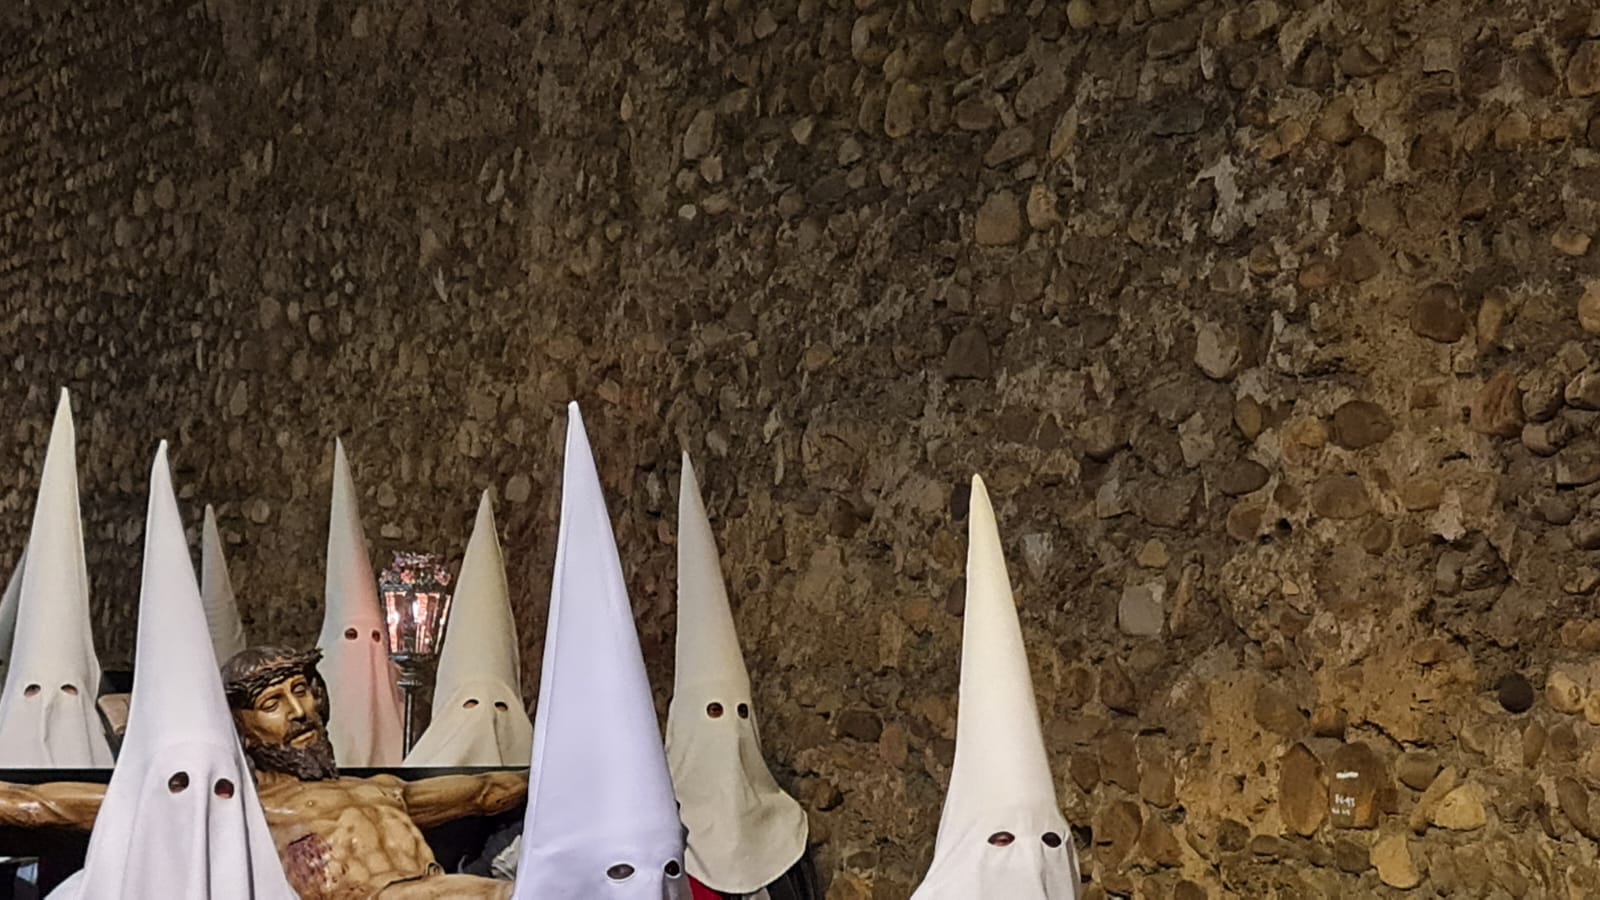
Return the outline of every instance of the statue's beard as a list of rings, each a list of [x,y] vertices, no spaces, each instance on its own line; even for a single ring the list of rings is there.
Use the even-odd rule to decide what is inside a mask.
[[[318,725],[309,725],[287,736],[285,743],[277,744],[247,743],[245,750],[257,768],[262,770],[290,775],[300,780],[311,781],[327,780],[337,777],[338,773],[333,748],[325,731]],[[307,731],[314,731],[318,737],[305,747],[296,747],[290,741]]]

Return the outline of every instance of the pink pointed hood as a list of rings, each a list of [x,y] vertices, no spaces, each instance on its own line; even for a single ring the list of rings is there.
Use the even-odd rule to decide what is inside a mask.
[[[343,767],[383,767],[399,765],[403,752],[403,709],[394,665],[389,658],[376,578],[373,572],[359,512],[357,497],[342,442],[336,440],[329,528],[324,620],[317,644],[324,654],[317,668],[328,686],[330,712],[328,730],[338,764]]]

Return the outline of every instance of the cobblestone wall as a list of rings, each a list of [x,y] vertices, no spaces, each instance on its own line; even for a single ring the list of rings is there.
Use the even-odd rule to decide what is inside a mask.
[[[10,350],[0,389],[12,415],[0,517],[6,555],[22,546],[54,391],[74,388],[99,643],[108,661],[130,655],[146,465],[156,439],[169,437],[190,517],[216,503],[252,637],[310,643],[316,628],[333,436],[345,437],[379,564],[397,547],[461,551],[478,489],[494,487],[530,673],[535,673],[556,517],[564,401],[584,404],[657,684],[669,684],[677,449],[694,453],[720,540],[774,759],[811,811],[832,898],[905,898],[927,864],[952,751],[967,477],[983,471],[996,500],[1064,802],[1098,892],[1144,897],[1585,896],[1599,892],[1600,652],[1600,259],[1600,16],[1583,3],[1380,0],[733,0],[585,3],[23,2],[0,18],[0,344]]]

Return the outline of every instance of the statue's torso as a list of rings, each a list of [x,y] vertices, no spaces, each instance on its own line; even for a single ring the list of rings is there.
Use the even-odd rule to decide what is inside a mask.
[[[406,809],[399,780],[391,778],[362,779],[342,777],[325,781],[278,780],[261,786],[260,796],[271,832],[292,886],[304,900],[355,900],[374,896],[389,883],[426,874],[436,863],[431,851]]]

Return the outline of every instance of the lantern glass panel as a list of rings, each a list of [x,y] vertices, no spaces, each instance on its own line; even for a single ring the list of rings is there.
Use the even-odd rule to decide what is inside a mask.
[[[441,642],[452,595],[449,590],[451,577],[439,554],[397,551],[389,568],[380,577],[380,592],[384,607],[389,652],[394,655],[431,657],[436,654]]]

